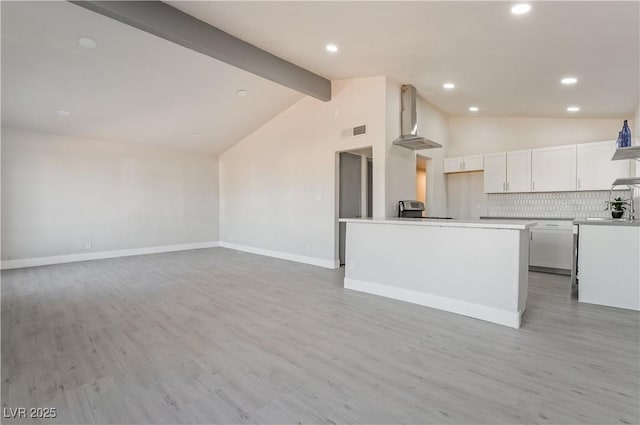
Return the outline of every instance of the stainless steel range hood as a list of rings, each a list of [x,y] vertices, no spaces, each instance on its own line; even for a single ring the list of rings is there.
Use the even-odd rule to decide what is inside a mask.
[[[416,90],[414,86],[406,84],[401,86],[401,101],[402,105],[401,116],[401,136],[391,142],[395,145],[409,149],[414,150],[441,148],[441,145],[433,141],[417,135]]]

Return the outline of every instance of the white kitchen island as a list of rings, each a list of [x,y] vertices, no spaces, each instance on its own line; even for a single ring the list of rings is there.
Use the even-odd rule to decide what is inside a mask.
[[[345,288],[418,304],[480,319],[515,328],[520,328],[522,314],[525,310],[528,284],[529,229],[537,223],[524,221],[442,220],[433,220],[402,218],[375,219],[340,219],[347,223],[346,246]]]
[[[574,224],[579,226],[578,277],[579,275],[578,294],[579,302],[589,303],[640,311],[640,220],[633,221],[616,219],[585,219],[583,220],[574,220]]]

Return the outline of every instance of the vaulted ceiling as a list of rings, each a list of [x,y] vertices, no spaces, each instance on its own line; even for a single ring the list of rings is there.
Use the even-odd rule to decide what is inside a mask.
[[[533,2],[531,13],[519,16],[509,14],[510,2],[179,2],[168,2],[180,10],[311,71],[333,80],[386,74],[401,83],[413,83],[418,89],[419,95],[450,115],[610,118],[630,117],[638,106],[640,87],[640,2]],[[67,2],[2,2],[2,124],[91,138],[162,145],[213,153],[225,150],[301,98],[302,94],[237,68]],[[91,37],[98,45],[93,50],[79,46],[79,37]],[[559,81],[564,76],[577,76],[578,84],[563,87]],[[331,41],[340,49],[332,55],[323,48]],[[582,111],[572,114],[565,110],[568,105],[579,105]],[[445,81],[457,84],[454,90],[443,90]],[[481,109],[474,114],[467,110],[473,104]],[[58,110],[70,111],[69,116],[59,116]],[[242,89],[249,91],[246,97],[236,95]]]
[[[2,125],[105,140],[153,144],[210,153],[219,153],[243,138],[304,96],[290,89],[67,2],[3,2],[2,6]],[[77,41],[80,37],[91,37],[98,45],[92,49],[82,48]],[[69,116],[58,116],[58,109],[70,112]],[[237,90],[247,90],[247,96],[237,96]]]
[[[618,118],[632,115],[637,107],[640,88],[640,2],[608,1],[533,1],[531,11],[524,15],[511,15],[512,2],[494,1],[284,2],[221,2],[175,1],[170,4],[237,37],[331,79],[340,79],[384,74],[417,87],[419,95],[450,115],[470,115],[468,107],[475,104],[481,110],[474,115],[487,116]],[[560,79],[566,76],[575,76],[580,81],[572,87],[561,86]],[[330,41],[339,47],[337,54],[329,55],[323,48]],[[567,114],[566,107],[570,105],[580,105],[579,114]],[[448,92],[441,86],[446,82],[455,82],[456,88]]]

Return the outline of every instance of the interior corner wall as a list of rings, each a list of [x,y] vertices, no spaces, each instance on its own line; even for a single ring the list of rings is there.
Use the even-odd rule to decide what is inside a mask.
[[[373,154],[373,216],[385,216],[385,76],[367,78],[336,81],[332,84],[332,101],[325,102],[309,97],[305,97],[226,151],[220,157],[221,204],[220,208],[221,242],[228,246],[331,267],[337,258],[337,188],[337,152],[372,146]],[[364,124],[367,125],[367,134],[353,137],[342,137],[340,131]]]
[[[416,153],[428,159],[426,167],[427,169],[427,191],[426,214],[430,216],[438,216],[442,217],[451,215],[448,209],[448,199],[447,182],[443,167],[443,160],[447,157],[450,143],[449,122],[449,117],[444,113],[428,102],[418,97],[417,102],[417,112],[418,134],[434,141],[442,145],[442,148],[429,149],[416,151]]]
[[[386,166],[386,217],[392,217],[397,215],[397,201],[405,199],[414,199],[416,195],[416,153],[428,159],[427,164],[427,184],[426,214],[433,216],[448,216],[446,182],[443,172],[443,160],[447,154],[449,139],[449,120],[448,116],[424,100],[418,97],[416,103],[417,114],[418,134],[426,138],[431,139],[442,145],[442,148],[419,150],[415,151],[393,145],[393,140],[397,138],[401,131],[401,84],[387,78],[386,123],[386,147],[387,151]]]
[[[633,120],[632,125],[632,135],[633,139],[632,143],[635,143],[635,145],[640,145],[640,105],[636,110]],[[640,218],[640,188],[636,187],[633,192],[634,206],[635,211],[637,211],[636,218]],[[640,178],[640,163],[636,161],[632,163],[635,168],[635,176]]]
[[[108,142],[6,127],[2,127],[2,261],[95,253],[213,242],[218,241],[218,157],[139,144]]]
[[[401,84],[386,78],[386,95],[385,106],[386,110],[385,151],[386,158],[385,169],[385,194],[386,198],[385,217],[396,217],[398,213],[397,208],[398,201],[408,199],[414,199],[416,192],[416,151],[396,146],[392,143],[401,133]]]

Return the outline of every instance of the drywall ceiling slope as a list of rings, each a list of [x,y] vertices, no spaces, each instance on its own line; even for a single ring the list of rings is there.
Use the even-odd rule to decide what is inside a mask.
[[[231,34],[305,68],[334,80],[386,74],[395,80],[414,84],[423,98],[450,115],[471,115],[467,108],[473,104],[480,106],[479,116],[507,116],[605,118],[630,117],[637,107],[640,88],[640,2],[606,1],[587,2],[575,1],[533,2],[531,13],[517,17],[509,13],[512,2],[458,1],[378,2],[187,2],[177,1],[170,4]],[[559,79],[569,75],[579,77],[579,84],[573,87],[560,86]],[[340,48],[338,54],[328,55],[323,48],[329,42],[335,42]],[[566,106],[578,104],[583,108],[579,114],[567,114]],[[443,90],[442,83],[453,80],[457,87],[452,91]]]
[[[188,49],[67,2],[2,2],[2,125],[98,139],[151,144],[215,154],[223,151],[302,98],[302,94]],[[78,44],[79,37],[90,37],[98,43],[96,49],[85,49]],[[248,90],[248,96],[242,97],[235,95],[239,89]],[[57,114],[57,110],[68,110],[72,115],[64,117]]]
[[[161,1],[106,1],[80,0],[70,2],[167,40],[224,62],[290,88],[325,101],[331,100],[331,81],[264,51]]]

